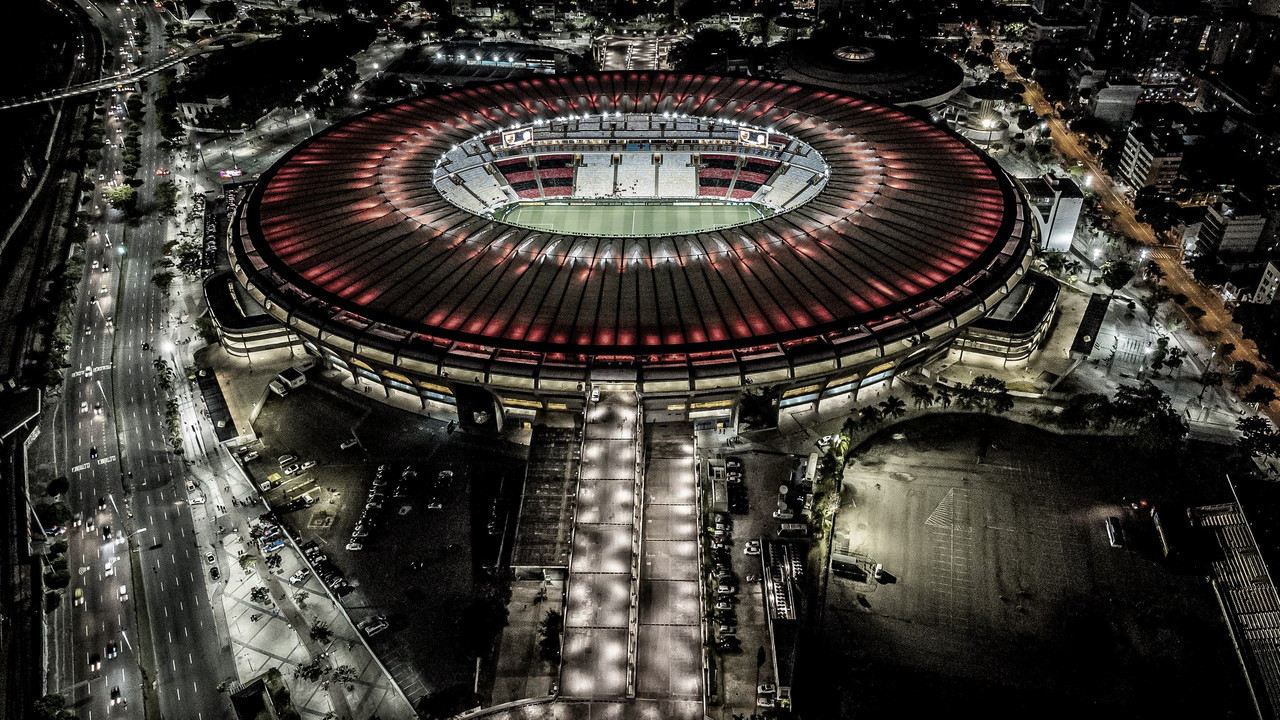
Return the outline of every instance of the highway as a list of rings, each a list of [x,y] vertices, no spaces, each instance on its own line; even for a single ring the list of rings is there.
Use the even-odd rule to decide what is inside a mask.
[[[85,604],[62,603],[51,622],[50,688],[65,695],[81,718],[145,716],[156,717],[204,719],[233,717],[227,695],[216,690],[219,682],[234,678],[230,653],[220,640],[211,606],[206,555],[217,522],[206,514],[218,501],[211,493],[207,505],[189,505],[186,462],[168,451],[162,415],[168,395],[157,388],[155,359],[180,362],[169,343],[182,333],[169,319],[170,299],[150,281],[166,240],[168,222],[153,213],[131,226],[119,212],[107,209],[102,181],[97,191],[94,231],[85,250],[85,271],[71,345],[65,391],[51,409],[53,430],[46,436],[53,447],[57,472],[71,478],[68,505],[87,523],[69,530],[71,581],[68,598],[81,589]],[[116,49],[129,46],[128,32],[143,23],[149,27],[147,55],[158,58],[167,52],[160,17],[151,5],[101,3],[101,12],[81,0],[89,16]],[[168,160],[155,146],[161,138],[152,112],[142,119],[139,208],[150,208],[158,170],[168,170]],[[108,179],[122,166],[119,131],[129,118],[113,118],[104,134],[114,147],[105,152],[99,174]],[[186,394],[182,370],[175,385],[184,408],[183,425],[197,426],[196,401]],[[188,455],[203,456],[203,441],[188,438]],[[112,658],[106,648],[115,642],[118,655]],[[113,688],[119,688],[119,703],[112,703]],[[128,94],[119,94],[110,101],[123,103]]]
[[[1079,161],[1093,178],[1088,185],[1097,195],[1104,211],[1113,221],[1117,233],[1131,237],[1150,248],[1147,256],[1165,272],[1164,284],[1172,293],[1185,295],[1188,299],[1187,305],[1194,305],[1206,311],[1203,317],[1195,320],[1181,313],[1188,327],[1195,328],[1200,336],[1234,344],[1236,349],[1231,359],[1248,361],[1262,369],[1269,364],[1259,355],[1256,344],[1244,338],[1218,293],[1196,281],[1189,270],[1182,264],[1179,250],[1160,243],[1149,226],[1136,220],[1134,211],[1127,199],[1116,187],[1097,159],[1083,145],[1057,114],[1036,83],[1020,77],[1001,53],[995,53],[996,68],[1025,85],[1024,101],[1033,107],[1042,120],[1048,123],[1055,146],[1065,159]],[[1280,396],[1280,384],[1260,372],[1254,379],[1255,384],[1271,387]],[[1280,413],[1273,402],[1261,409],[1273,423],[1280,422]],[[1208,358],[1200,358],[1201,364],[1207,363]]]

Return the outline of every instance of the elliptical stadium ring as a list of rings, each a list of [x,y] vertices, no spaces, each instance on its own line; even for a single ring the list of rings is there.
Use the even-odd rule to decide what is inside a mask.
[[[665,73],[608,73],[535,79],[459,89],[378,109],[329,128],[304,142],[263,173],[239,211],[230,245],[234,275],[269,312],[345,367],[350,361],[406,385],[427,378],[453,377],[538,394],[571,393],[579,382],[608,377],[650,392],[680,394],[757,382],[782,382],[880,364],[939,347],[1003,297],[1028,267],[1035,227],[1014,184],[998,166],[954,134],[898,110],[835,92],[766,80]],[[557,231],[557,224],[588,209],[611,229],[620,213],[643,226],[624,232]],[[500,220],[517,211],[544,222],[542,226]],[[694,231],[668,231],[681,215]]]

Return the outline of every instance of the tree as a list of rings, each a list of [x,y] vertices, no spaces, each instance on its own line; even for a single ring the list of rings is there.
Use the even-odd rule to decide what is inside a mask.
[[[303,590],[298,590],[292,596],[294,601],[300,610],[305,610],[307,607],[308,593]]]
[[[882,415],[886,419],[890,418],[897,419],[902,417],[907,413],[905,402],[896,396],[891,395],[879,403],[879,407]]]
[[[1198,396],[1202,398],[1206,390],[1211,387],[1220,387],[1224,381],[1224,377],[1222,373],[1210,370],[1205,370],[1196,381],[1203,387]]]
[[[924,385],[912,385],[911,392],[914,407],[917,409],[924,407],[931,407],[935,401],[935,397],[928,386]]]
[[[985,414],[1003,414],[1013,409],[1014,404],[1005,382],[992,376],[982,375],[975,378],[965,390],[962,403],[967,403],[968,409],[975,409]]]
[[[259,604],[267,602],[270,597],[270,593],[269,589],[263,586],[258,586],[251,589],[250,596],[249,595],[251,601]]]
[[[561,652],[560,643],[560,637],[563,630],[563,617],[559,611],[549,610],[540,627],[541,638],[540,645],[540,656],[545,660],[554,663],[559,661]]]
[[[305,664],[296,666],[293,674],[295,679],[302,679],[314,683],[316,682],[330,670],[327,666],[322,666],[318,660],[313,660]]]
[[[883,418],[881,411],[875,406],[867,406],[862,408],[859,413],[859,426],[863,429],[869,429],[880,422]]]
[[[938,387],[936,394],[938,403],[941,405],[943,409],[948,409],[952,403],[952,391],[947,386],[943,385]]]
[[[177,216],[177,208],[178,190],[176,184],[166,181],[158,184],[154,191],[154,197],[158,210],[163,217],[171,218]]]
[[[1142,307],[1148,318],[1148,324],[1154,324],[1156,318],[1155,314],[1159,307],[1161,300],[1156,293],[1150,293],[1139,298],[1138,302]]]
[[[1269,404],[1277,399],[1277,395],[1275,391],[1272,387],[1265,385],[1256,385],[1247,392],[1243,397],[1244,401],[1255,405],[1259,407]]]
[[[46,494],[53,497],[66,493],[69,489],[69,479],[64,476],[59,476],[50,481],[46,487]]]
[[[107,200],[111,207],[115,209],[130,212],[136,207],[137,193],[133,187],[126,185],[117,185],[106,189],[105,194]]]
[[[333,632],[325,623],[317,622],[310,629],[310,638],[315,642],[322,644],[327,643],[333,636]]]
[[[211,345],[217,344],[219,340],[219,335],[216,324],[211,317],[206,315],[197,318],[195,325],[197,332],[201,338],[206,344]]]
[[[162,271],[154,274],[151,279],[152,283],[163,292],[167,294],[171,286],[173,280],[175,276],[171,271]]]
[[[1260,416],[1249,416],[1238,419],[1236,425],[1237,429],[1241,434],[1236,443],[1236,448],[1246,457],[1273,457],[1280,453],[1280,440],[1267,420]]]
[[[1187,426],[1181,415],[1173,407],[1169,397],[1148,380],[1140,385],[1123,385],[1118,388],[1112,402],[1115,418],[1119,423],[1135,430],[1138,440],[1150,450],[1169,450],[1186,435]]]
[[[1104,284],[1111,289],[1112,296],[1126,285],[1134,277],[1135,273],[1132,265],[1127,260],[1115,260],[1105,263],[1102,267],[1100,276]]]
[[[236,11],[235,3],[230,0],[215,0],[206,7],[206,12],[209,18],[215,23],[225,23],[235,18],[237,14]]]
[[[333,668],[331,675],[331,681],[342,684],[349,684],[354,682],[358,676],[354,667],[344,664]]]
[[[1255,341],[1262,356],[1273,362],[1280,361],[1280,308],[1273,304],[1241,303],[1233,312],[1233,320],[1241,325],[1243,337]]]
[[[1257,366],[1247,360],[1241,360],[1231,364],[1228,373],[1228,377],[1232,385],[1237,388],[1245,385],[1251,382],[1257,370]]]
[[[238,563],[241,568],[247,572],[249,572],[258,559],[256,555],[246,553],[246,554],[239,556]]]
[[[67,700],[60,695],[48,694],[33,702],[33,720],[76,720],[76,716],[67,709]]]
[[[985,55],[990,55],[995,51],[996,47],[994,41],[990,38],[984,38],[980,43],[979,50]]]

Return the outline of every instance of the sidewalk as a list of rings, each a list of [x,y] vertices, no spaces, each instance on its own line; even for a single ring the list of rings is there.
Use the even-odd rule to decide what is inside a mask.
[[[186,476],[199,483],[207,502],[192,513],[198,545],[214,549],[222,582],[206,581],[206,590],[215,614],[215,627],[224,646],[229,646],[234,658],[236,677],[219,679],[238,683],[253,679],[269,667],[278,667],[302,716],[324,717],[330,714],[351,720],[415,718],[416,714],[380,667],[341,609],[331,600],[318,580],[309,574],[303,584],[289,584],[288,577],[306,566],[290,545],[280,551],[281,567],[272,571],[260,556],[247,571],[240,569],[238,557],[258,551],[247,544],[250,524],[264,511],[256,490],[220,443],[204,415],[203,397],[182,381],[174,389],[182,407],[190,464],[184,465]],[[193,326],[202,308],[201,282],[176,277],[167,321],[159,330],[156,342],[174,341],[173,359],[183,369],[192,367],[197,354],[215,369],[236,425],[251,433],[250,418],[272,375],[297,360],[286,350],[277,357],[251,362],[230,357],[219,346],[205,347]],[[318,659],[327,668],[350,666],[356,677],[350,684],[331,683],[325,677],[314,683],[294,676],[294,668]],[[332,639],[323,646],[310,638],[310,629],[318,623],[328,625]],[[267,587],[270,599],[256,603],[250,596],[255,587]]]
[[[540,627],[548,612],[554,610],[563,613],[562,599],[565,587],[563,581],[547,582],[537,580],[518,581],[511,582],[511,599],[508,605],[508,623],[502,633],[490,706],[500,705],[508,702],[550,695],[559,675],[559,664],[547,662],[540,657]],[[545,590],[545,600],[537,601],[539,593]]]

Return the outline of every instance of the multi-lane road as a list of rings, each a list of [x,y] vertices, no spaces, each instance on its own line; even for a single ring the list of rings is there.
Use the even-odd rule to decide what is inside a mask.
[[[169,452],[162,414],[170,393],[158,389],[154,361],[180,362],[167,343],[177,337],[170,314],[170,299],[150,281],[166,240],[166,221],[152,213],[133,225],[107,206],[104,189],[123,164],[120,143],[128,117],[109,119],[104,136],[113,145],[105,151],[94,202],[101,209],[85,252],[85,271],[69,357],[71,366],[64,392],[52,409],[48,438],[56,471],[71,478],[68,503],[82,521],[67,534],[72,582],[67,596],[79,591],[84,604],[64,603],[51,619],[50,690],[66,695],[80,717],[144,717],[144,703],[151,717],[207,719],[233,717],[228,697],[216,686],[234,675],[230,652],[214,625],[207,557],[216,532],[216,493],[208,493],[207,504],[192,505],[192,499],[206,496],[204,487],[188,492],[186,460]],[[138,56],[131,32],[145,25],[149,31],[146,57],[161,57],[167,52],[160,17],[150,4],[81,1],[86,13],[116,50],[112,66],[127,69]],[[161,138],[148,96],[148,109],[141,125],[139,208],[150,208],[158,171],[168,170],[168,159],[155,147]],[[195,401],[188,393],[179,367],[176,394],[185,407],[183,426],[196,425]],[[202,449],[198,442],[188,442],[188,456]],[[120,93],[110,102],[123,105],[128,93]]]
[[[1114,184],[1095,156],[1089,153],[1078,138],[1059,117],[1036,83],[1019,77],[1015,68],[998,52],[995,56],[996,67],[1012,79],[1016,78],[1025,84],[1024,102],[1032,106],[1049,127],[1055,146],[1066,159],[1080,162],[1093,177],[1089,187],[1098,195],[1099,202],[1119,233],[1133,238],[1149,248],[1148,258],[1159,266],[1165,275],[1163,282],[1172,293],[1187,296],[1188,304],[1204,309],[1205,315],[1197,319],[1186,318],[1190,327],[1195,327],[1200,335],[1233,344],[1236,348],[1232,359],[1249,361],[1259,367],[1265,367],[1269,364],[1261,358],[1254,343],[1244,338],[1222,300],[1215,291],[1197,282],[1181,261],[1181,253],[1160,243],[1149,226],[1137,220],[1132,206]],[[1280,396],[1280,384],[1259,373],[1254,383],[1272,388]],[[1280,412],[1273,403],[1261,407],[1274,423],[1280,423]]]

